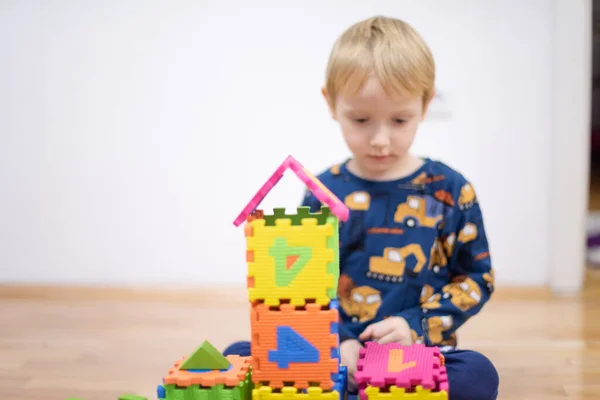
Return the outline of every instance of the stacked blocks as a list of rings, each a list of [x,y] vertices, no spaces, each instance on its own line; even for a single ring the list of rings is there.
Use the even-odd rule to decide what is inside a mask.
[[[176,362],[163,379],[163,385],[159,385],[157,389],[157,397],[161,400],[250,400],[253,387],[251,380],[251,366],[250,357],[244,357],[233,355],[225,357],[209,343],[205,341],[193,354]]]
[[[381,345],[375,342],[367,342],[360,352],[355,377],[358,386],[361,400],[424,399],[448,399],[448,381],[443,357],[438,347],[427,347],[421,344],[406,346],[396,343]]]
[[[339,248],[338,223],[348,219],[349,209],[318,180],[290,155],[261,188],[233,222],[236,227],[245,222],[248,293],[251,306],[251,356],[223,355],[206,341],[190,355],[177,361],[157,388],[158,400],[345,400],[347,393],[347,368],[341,364],[338,333],[339,305],[336,299],[339,270]],[[360,352],[355,379],[359,387],[360,400],[447,400],[449,390],[444,358],[439,349],[418,344],[406,347],[399,344],[382,345],[368,341]],[[296,214],[287,214],[283,208],[276,208],[271,216],[255,209],[287,169],[291,169],[323,205],[319,213],[311,213],[308,207],[299,207]],[[122,395],[119,400],[146,400],[142,396]]]
[[[245,223],[248,294],[251,306],[251,337],[253,400],[342,399],[346,394],[347,369],[340,365],[338,324],[339,318],[339,306],[336,298],[339,273],[339,249],[338,226],[340,220],[346,221],[350,210],[314,176],[290,155],[262,186],[234,221],[235,226]],[[271,216],[256,208],[289,168],[323,204],[319,213],[311,213],[309,207],[298,207],[296,213],[287,214],[283,208],[275,208]]]
[[[273,215],[265,215],[261,212],[255,212],[248,219],[245,229],[247,245],[248,279],[248,292],[251,303],[251,320],[252,380],[256,387],[253,392],[253,400],[289,400],[301,398],[339,400],[345,393],[346,369],[340,367],[338,326],[339,310],[336,293],[339,270],[338,261],[338,219],[324,205],[320,213],[310,214],[308,207],[299,207],[297,214],[288,215],[281,209],[274,210]]]

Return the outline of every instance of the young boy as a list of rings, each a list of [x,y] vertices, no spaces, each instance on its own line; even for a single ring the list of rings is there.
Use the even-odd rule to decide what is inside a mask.
[[[409,150],[421,122],[434,95],[435,67],[431,52],[419,34],[407,23],[394,18],[374,17],[354,24],[339,37],[331,52],[323,92],[332,116],[340,125],[343,136],[353,155],[350,159],[319,174],[319,179],[351,209],[349,220],[340,225],[340,278],[338,288],[340,307],[340,351],[343,364],[348,365],[350,390],[357,389],[353,378],[360,349],[365,341],[398,342],[407,345],[418,343],[440,347],[445,353],[451,400],[489,400],[497,398],[499,379],[496,369],[486,357],[474,351],[456,350],[456,331],[471,317],[477,314],[493,293],[494,277],[481,211],[473,187],[462,175],[443,163],[411,154]],[[231,345],[224,353],[250,354],[250,343],[243,342]],[[321,203],[308,191],[303,203],[316,212],[321,208]]]

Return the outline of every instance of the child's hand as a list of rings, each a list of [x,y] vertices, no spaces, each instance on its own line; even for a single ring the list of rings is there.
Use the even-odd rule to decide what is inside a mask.
[[[400,317],[390,317],[376,323],[369,325],[359,337],[360,341],[365,341],[369,340],[376,341],[380,344],[384,344],[396,342],[406,346],[412,345],[413,343],[410,327],[404,318]]]
[[[341,361],[343,365],[347,366],[348,392],[354,392],[357,390],[357,386],[354,377],[357,367],[357,363],[359,356],[360,349],[364,346],[357,340],[353,339],[349,339],[342,342],[340,346],[340,351]]]

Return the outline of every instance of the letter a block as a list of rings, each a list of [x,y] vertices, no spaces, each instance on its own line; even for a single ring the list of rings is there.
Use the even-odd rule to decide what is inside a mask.
[[[359,389],[360,400],[409,399],[447,399],[448,389],[448,381],[443,356],[438,347],[427,347],[421,344],[415,344],[411,346],[403,346],[397,343],[382,345],[375,342],[367,342],[364,348],[360,350],[355,379]]]
[[[283,300],[297,306],[303,306],[309,299],[323,306],[328,305],[330,301],[336,298],[337,279],[339,275],[338,252],[338,219],[332,215],[324,219],[322,214],[309,214],[307,209],[300,209],[296,215],[282,215],[278,213],[249,221],[245,227],[247,247],[248,277],[248,294],[251,302],[259,301],[270,306],[278,306]]]

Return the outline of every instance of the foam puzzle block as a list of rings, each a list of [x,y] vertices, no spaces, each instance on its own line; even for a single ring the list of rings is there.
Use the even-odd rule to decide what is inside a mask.
[[[388,391],[383,391],[379,388],[370,386],[365,389],[364,398],[370,400],[448,400],[448,393],[445,391],[435,392],[429,389],[425,389],[418,385],[414,390],[408,390],[404,388],[400,388],[393,386],[390,387]]]
[[[157,387],[157,397],[161,400],[250,400],[253,387],[251,380],[251,357],[243,357],[236,355],[229,355],[225,357],[230,366],[224,370],[182,370],[181,366],[185,358],[176,362],[163,379],[163,384]]]
[[[183,370],[179,368],[186,358],[184,358],[176,362],[173,367],[169,370],[168,375],[163,378],[164,385],[176,385],[182,387],[186,387],[192,385],[199,385],[205,387],[210,387],[221,384],[226,386],[233,387],[244,381],[251,364],[251,357],[243,357],[236,355],[229,355],[226,357],[230,364],[229,368],[225,370]]]
[[[413,391],[417,387],[434,392],[444,391],[448,393],[448,381],[445,367],[443,363],[443,358],[438,347],[427,347],[421,344],[415,344],[411,346],[403,346],[397,343],[382,345],[375,342],[367,342],[360,352],[355,377],[361,399],[366,400],[367,396],[366,390],[368,386],[387,391],[392,386]]]
[[[304,305],[308,299],[313,299],[319,304],[326,306],[336,297],[336,291],[339,274],[339,258],[338,223],[336,218],[328,217],[323,225],[315,218],[302,218],[298,220],[299,224],[294,225],[292,219],[288,218],[275,219],[272,225],[267,225],[267,220],[263,218],[253,219],[245,228],[247,248],[248,294],[251,302],[261,301],[270,306],[278,306],[283,299],[288,300],[293,305]]]
[[[276,391],[269,386],[259,386],[253,390],[252,400],[346,400],[347,388],[347,367],[341,365],[334,387],[329,392],[319,387],[310,387],[306,389],[300,389],[289,386],[284,387],[280,390]]]
[[[334,308],[324,309],[318,304],[307,304],[305,309],[297,310],[292,304],[282,304],[279,309],[273,310],[266,304],[255,305],[251,310],[252,352],[252,381],[263,386],[269,386],[273,389],[281,389],[287,381],[286,386],[293,386],[298,389],[307,389],[310,382],[327,391],[331,391],[337,381],[340,369],[339,364],[338,310],[336,301],[333,301]]]
[[[185,387],[181,387],[174,385],[159,385],[157,392],[159,400],[252,400],[252,391],[253,387],[249,373],[245,380],[241,382],[235,387],[228,387],[221,384],[210,387],[204,387],[197,385],[192,385]]]
[[[189,357],[187,357],[179,367],[180,370],[227,370],[230,366],[230,362],[213,346],[208,341],[204,341]]]
[[[340,394],[336,391],[325,391],[319,387],[310,387],[305,390],[300,390],[294,387],[285,387],[275,393],[274,389],[268,386],[263,386],[258,389],[255,389],[253,393],[253,400],[340,400]]]

